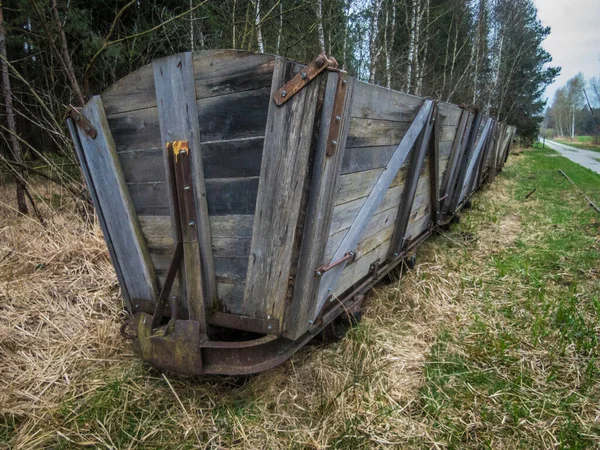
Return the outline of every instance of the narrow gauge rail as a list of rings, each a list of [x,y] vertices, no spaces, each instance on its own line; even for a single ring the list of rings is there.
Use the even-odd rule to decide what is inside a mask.
[[[337,68],[336,60],[320,55],[308,65],[271,55],[229,50],[215,50],[169,56],[135,71],[80,108],[71,108],[68,123],[131,319],[135,348],[143,359],[159,368],[189,375],[257,373],[282,363],[343,312],[359,309],[365,293],[439,227],[448,224],[483,182],[491,182],[503,166],[516,129],[476,110],[412,96],[356,80]]]

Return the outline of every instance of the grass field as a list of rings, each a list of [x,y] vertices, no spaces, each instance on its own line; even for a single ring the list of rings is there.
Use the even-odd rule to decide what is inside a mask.
[[[503,174],[474,198],[472,209],[464,213],[460,224],[428,241],[419,249],[416,269],[376,287],[368,296],[363,322],[338,343],[308,346],[281,367],[252,377],[207,377],[194,380],[159,374],[133,357],[118,333],[120,323],[118,290],[98,227],[86,227],[66,208],[49,218],[48,230],[4,210],[0,236],[0,445],[9,448],[177,448],[252,449],[256,448],[337,449],[395,448],[587,448],[600,446],[600,318],[600,219],[557,170],[562,168],[591,198],[600,201],[600,177],[549,151],[533,150],[511,156]]]
[[[569,139],[562,139],[558,138],[552,139],[558,142],[567,145],[577,148],[588,150],[596,151],[600,152],[600,145],[594,144],[594,140],[593,136],[576,136],[574,142]]]

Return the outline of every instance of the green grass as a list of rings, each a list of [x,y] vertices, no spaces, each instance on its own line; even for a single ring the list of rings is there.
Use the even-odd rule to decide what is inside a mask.
[[[514,182],[510,201],[498,214],[517,214],[523,227],[513,244],[480,261],[492,274],[480,287],[480,301],[471,306],[469,323],[459,329],[449,329],[440,334],[431,351],[425,373],[426,382],[421,392],[421,407],[435,426],[437,439],[452,448],[492,448],[502,443],[506,447],[541,448],[555,445],[559,448],[583,449],[599,444],[600,425],[595,419],[600,401],[598,333],[600,329],[600,288],[598,277],[600,270],[600,218],[557,170],[562,168],[585,192],[600,201],[600,180],[597,175],[561,157],[548,157],[550,152],[537,149],[524,152],[520,162],[507,168],[504,175]],[[476,213],[461,228],[480,225]],[[533,188],[537,189],[530,201],[523,199]],[[501,284],[502,292],[493,289]]]
[[[563,169],[590,197],[600,203],[600,176],[548,150],[535,149],[511,156],[502,174],[473,199],[473,209],[462,213],[461,224],[427,241],[418,251],[418,265],[397,282],[379,285],[369,295],[363,322],[338,343],[305,348],[284,365],[252,377],[202,377],[195,379],[160,374],[130,355],[128,347],[115,335],[115,344],[123,350],[78,382],[74,373],[64,373],[71,386],[57,404],[22,415],[0,415],[0,448],[218,448],[353,449],[390,448],[561,448],[582,449],[600,445],[600,351],[598,344],[600,325],[600,218],[558,170]],[[43,399],[44,385],[30,396]],[[98,326],[95,316],[88,326]]]

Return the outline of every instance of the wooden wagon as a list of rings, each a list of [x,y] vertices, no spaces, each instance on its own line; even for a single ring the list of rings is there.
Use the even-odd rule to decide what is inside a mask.
[[[365,292],[406,257],[438,227],[447,224],[481,184],[494,178],[506,159],[515,129],[472,110],[409,95],[358,81],[337,68],[334,60],[321,55],[308,65],[270,55],[228,50],[215,50],[169,56],[131,73],[81,109],[72,109],[68,123],[126,304],[134,319],[135,347],[145,360],[162,369],[188,374],[245,374],[265,370],[287,359],[339,315],[359,305]]]

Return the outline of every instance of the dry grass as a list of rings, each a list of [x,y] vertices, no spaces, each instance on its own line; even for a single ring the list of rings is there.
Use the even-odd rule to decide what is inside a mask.
[[[48,225],[45,230],[29,218],[17,217],[5,204],[0,232],[0,427],[0,443],[12,448],[69,448],[79,446],[114,448],[330,448],[441,447],[447,445],[439,436],[439,424],[424,408],[425,371],[441,329],[462,329],[474,320],[469,308],[480,300],[482,279],[498,288],[498,299],[508,290],[498,280],[498,268],[481,262],[515,243],[524,225],[520,214],[501,215],[510,200],[511,183],[500,176],[492,189],[481,194],[478,201],[486,206],[477,223],[461,232],[446,232],[421,247],[417,267],[399,280],[377,286],[368,296],[363,322],[337,344],[308,346],[282,366],[250,378],[209,377],[193,380],[159,374],[133,357],[119,333],[121,303],[115,277],[98,226],[88,227],[67,207],[57,214],[45,207]],[[458,353],[464,350],[456,343],[448,343]]]

